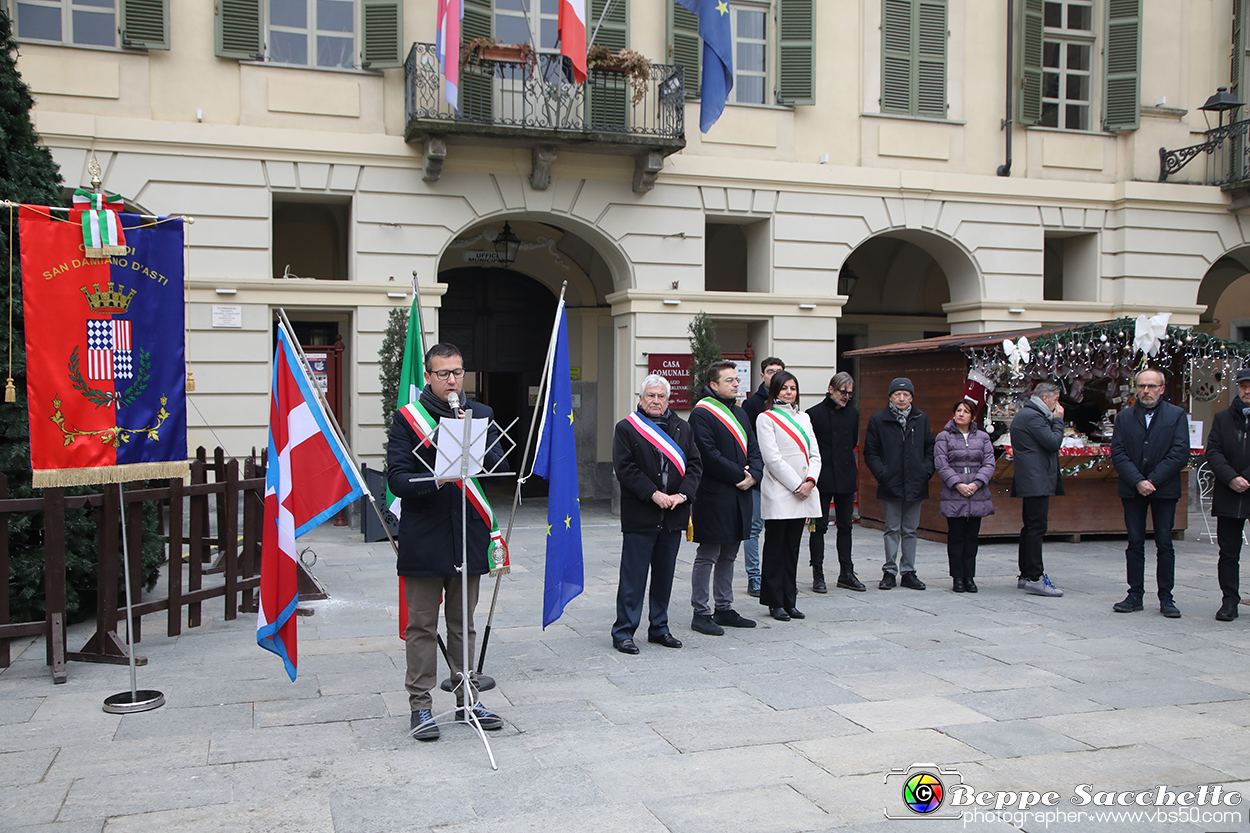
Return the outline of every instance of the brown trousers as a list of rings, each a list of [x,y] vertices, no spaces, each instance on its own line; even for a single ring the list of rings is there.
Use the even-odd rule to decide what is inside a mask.
[[[432,708],[431,691],[437,683],[438,671],[437,627],[440,602],[445,593],[445,620],[447,624],[447,645],[454,683],[459,683],[463,662],[464,629],[462,625],[461,578],[457,576],[425,578],[403,577],[408,609],[408,625],[405,636],[407,670],[405,684],[409,695],[410,711]],[[468,577],[468,647],[471,665],[475,657],[475,630],[472,618],[479,596],[480,575]],[[457,703],[465,705],[462,687],[457,693]]]

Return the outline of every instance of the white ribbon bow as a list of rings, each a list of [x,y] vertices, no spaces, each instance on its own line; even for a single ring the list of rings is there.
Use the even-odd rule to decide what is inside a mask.
[[[1137,317],[1135,330],[1134,345],[1137,350],[1153,357],[1158,353],[1162,341],[1166,339],[1167,328],[1171,313],[1160,313],[1148,318],[1143,314]]]
[[[1026,337],[1021,336],[1017,342],[1013,344],[1010,339],[1004,339],[1003,344],[1003,349],[1010,363],[1014,373],[1018,373],[1022,364],[1027,364],[1030,357],[1030,346]]]

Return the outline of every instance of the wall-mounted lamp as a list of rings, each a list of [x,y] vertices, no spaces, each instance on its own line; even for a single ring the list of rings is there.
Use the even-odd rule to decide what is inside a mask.
[[[661,302],[665,305],[671,305],[673,306],[680,305],[681,301],[678,299],[665,299]]]
[[[499,263],[505,267],[510,267],[515,262],[519,249],[521,240],[512,232],[509,222],[505,221],[503,228],[494,241],[494,246]]]
[[[1007,313],[1014,314],[1022,314],[1027,311],[1023,308],[1010,308]]]
[[[215,290],[216,294],[221,295],[225,295],[229,296],[237,294],[237,290],[232,288],[217,288]]]
[[[810,304],[799,304],[799,309],[804,310],[815,310],[817,305],[808,303]]]
[[[399,292],[388,292],[386,297],[393,299],[403,299],[407,297],[407,293]]]

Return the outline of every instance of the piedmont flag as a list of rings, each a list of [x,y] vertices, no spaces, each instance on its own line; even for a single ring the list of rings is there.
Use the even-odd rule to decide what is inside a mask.
[[[445,101],[458,110],[458,94],[460,57],[461,24],[464,12],[463,0],[438,0],[436,23],[436,54],[445,80],[444,87]]]
[[[561,54],[569,58],[572,63],[575,83],[585,83],[587,76],[587,50],[585,16],[585,0],[559,0],[558,35],[561,46]]]
[[[533,472],[549,482],[543,613],[543,629],[559,619],[567,605],[584,590],[583,554],[578,496],[577,465],[565,305],[562,299],[557,312],[557,328],[548,381],[548,391]]]
[[[268,461],[266,480],[257,644],[281,657],[291,681],[297,678],[296,608],[298,601],[298,570],[295,541],[368,492],[350,456],[331,424],[297,355],[295,343],[284,323],[280,322],[274,362],[271,398]]]
[[[703,42],[701,85],[700,95],[701,99],[700,130],[704,133],[708,132],[722,113],[733,85],[733,58],[730,13],[728,0],[675,0],[699,19],[699,34]]]
[[[407,405],[418,400],[424,386],[423,373],[424,351],[421,332],[421,316],[417,290],[414,286],[414,299],[409,315],[395,410],[394,419],[402,419],[398,412]],[[403,576],[398,579],[399,624],[399,637],[404,640],[408,622],[408,609]],[[388,479],[385,496],[387,510],[398,520],[401,514],[401,500],[390,491]]]

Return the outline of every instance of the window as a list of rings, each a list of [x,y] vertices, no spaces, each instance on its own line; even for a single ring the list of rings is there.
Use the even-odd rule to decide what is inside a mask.
[[[764,104],[769,100],[767,78],[767,7],[736,4],[731,7],[732,14],[731,25],[734,55],[734,87],[732,94],[736,103]]]
[[[281,64],[335,68],[357,67],[377,69],[402,66],[402,0],[235,0],[215,0],[216,54],[220,57],[247,60],[268,60]]]
[[[272,226],[272,270],[275,278],[294,277],[324,280],[349,280],[349,259],[350,199],[311,200],[285,194],[274,196]]]
[[[25,40],[39,40],[70,44],[111,47],[116,46],[116,0],[25,0],[17,4],[18,36]]]
[[[1089,130],[1091,126],[1091,65],[1094,43],[1092,2],[1078,0],[1048,1],[1044,5],[1044,28],[1041,125],[1076,130]]]
[[[269,0],[268,18],[269,58],[272,62],[327,67],[352,67],[355,63],[355,10],[352,0]]]
[[[495,0],[494,9],[495,39],[504,44],[536,43],[539,52],[558,55],[558,22],[559,0]],[[587,20],[587,40],[593,31],[593,21]]]
[[[881,112],[943,118],[947,116],[946,86],[947,42],[947,0],[883,0],[882,43],[883,50]]]

